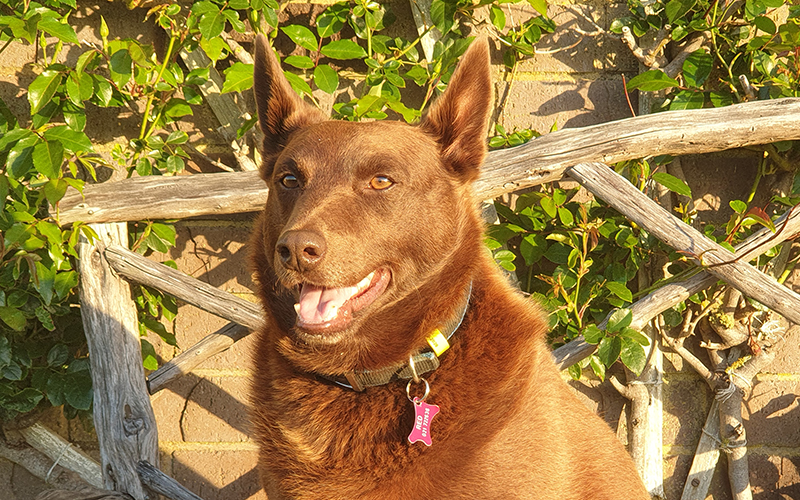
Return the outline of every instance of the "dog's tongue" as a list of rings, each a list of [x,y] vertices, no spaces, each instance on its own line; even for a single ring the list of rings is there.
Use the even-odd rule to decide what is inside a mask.
[[[358,292],[358,287],[354,286],[337,288],[327,288],[308,284],[304,284],[301,289],[298,304],[294,305],[301,323],[308,324],[319,324],[326,323],[333,320],[344,303]]]

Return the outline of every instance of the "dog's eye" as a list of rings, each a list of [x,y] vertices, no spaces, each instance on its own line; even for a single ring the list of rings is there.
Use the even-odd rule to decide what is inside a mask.
[[[370,188],[377,190],[383,190],[387,189],[395,184],[388,176],[379,175],[372,178],[370,182]]]
[[[292,189],[299,187],[300,183],[296,176],[291,174],[286,174],[279,179],[279,181],[285,188]]]

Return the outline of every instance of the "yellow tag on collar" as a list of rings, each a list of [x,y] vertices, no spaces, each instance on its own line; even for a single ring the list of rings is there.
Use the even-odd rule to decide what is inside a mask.
[[[436,355],[439,356],[449,348],[450,346],[446,337],[441,333],[439,329],[435,329],[426,340]]]

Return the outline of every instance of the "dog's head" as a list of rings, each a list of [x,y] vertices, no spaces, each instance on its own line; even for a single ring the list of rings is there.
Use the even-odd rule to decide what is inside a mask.
[[[288,83],[265,37],[256,38],[254,85],[260,126],[264,134],[262,176],[270,188],[266,209],[255,235],[255,263],[265,304],[286,334],[280,341],[284,351],[307,368],[334,372],[399,360],[418,347],[424,330],[455,306],[454,297],[461,297],[480,248],[481,233],[470,185],[477,176],[486,151],[486,129],[491,97],[488,45],[484,39],[474,42],[463,57],[443,96],[435,102],[419,127],[399,122],[351,122],[326,120],[322,113],[299,98]]]

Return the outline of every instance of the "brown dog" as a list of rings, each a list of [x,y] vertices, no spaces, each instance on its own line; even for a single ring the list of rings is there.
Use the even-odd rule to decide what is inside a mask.
[[[270,499],[560,499],[649,499],[628,456],[606,425],[575,398],[558,373],[543,339],[546,325],[540,310],[508,285],[482,244],[482,226],[470,188],[484,158],[491,89],[487,42],[478,40],[465,54],[446,91],[417,128],[398,122],[361,123],[329,121],[293,93],[264,37],[256,39],[255,89],[260,125],[264,133],[262,176],[270,188],[265,212],[258,222],[252,242],[260,294],[267,314],[266,327],[260,332],[255,356],[252,423],[260,450],[261,481]],[[435,354],[446,342],[450,349]]]

